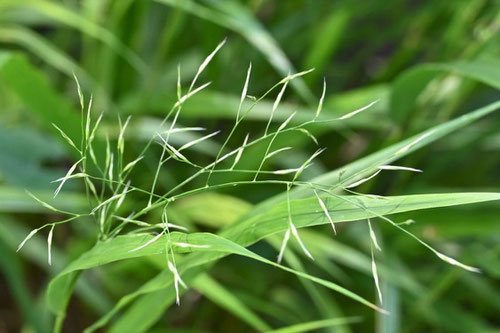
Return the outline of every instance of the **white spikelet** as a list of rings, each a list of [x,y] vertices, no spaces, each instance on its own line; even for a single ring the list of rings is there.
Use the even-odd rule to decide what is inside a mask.
[[[330,223],[332,227],[335,234],[335,235],[337,234],[335,225],[324,202],[323,201],[319,196],[315,190],[314,192],[323,211]]]

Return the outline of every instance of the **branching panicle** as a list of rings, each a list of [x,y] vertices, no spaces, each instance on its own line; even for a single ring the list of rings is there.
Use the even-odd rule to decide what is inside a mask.
[[[233,186],[272,184],[286,187],[287,214],[283,240],[277,258],[278,263],[282,262],[289,240],[293,237],[306,257],[315,260],[299,234],[300,222],[294,223],[293,205],[290,192],[295,187],[306,187],[317,204],[318,212],[337,235],[335,210],[328,206],[329,197],[338,198],[391,225],[418,241],[446,262],[474,272],[478,269],[463,264],[439,252],[415,235],[390,219],[366,207],[355,199],[362,196],[384,201],[384,197],[356,192],[352,189],[370,181],[383,171],[403,171],[422,172],[415,168],[391,165],[379,165],[354,174],[345,170],[339,174],[338,184],[331,186],[301,180],[303,173],[326,148],[319,148],[303,162],[277,170],[265,170],[266,162],[276,159],[295,147],[272,147],[278,137],[286,133],[304,133],[318,145],[318,141],[307,126],[326,122],[341,121],[352,117],[374,105],[376,101],[341,117],[329,119],[322,114],[326,88],[325,80],[316,112],[309,120],[299,123],[293,112],[274,130],[275,117],[289,82],[310,72],[311,70],[289,75],[276,84],[258,98],[251,98],[248,93],[252,64],[249,65],[234,123],[224,139],[212,162],[200,165],[190,152],[194,146],[213,139],[221,130],[202,136],[197,133],[206,129],[199,127],[182,127],[178,125],[184,104],[193,96],[209,86],[210,82],[197,85],[198,79],[212,59],[224,44],[225,39],[201,64],[186,92],[182,93],[180,66],[178,67],[177,90],[177,100],[163,119],[157,131],[151,132],[151,137],[139,154],[126,161],[126,130],[133,121],[129,115],[123,124],[119,118],[119,131],[113,147],[107,135],[104,161],[100,161],[93,145],[99,138],[98,132],[103,114],[92,124],[91,110],[92,96],[85,111],[85,100],[78,81],[75,77],[82,114],[82,139],[80,148],[60,127],[54,126],[71,148],[77,151],[81,157],[69,169],[65,176],[56,180],[59,184],[54,194],[55,198],[67,182],[83,178],[89,201],[89,210],[84,213],[74,213],[61,210],[31,194],[34,199],[53,213],[70,216],[64,220],[46,224],[32,231],[19,245],[18,252],[40,229],[50,228],[47,239],[48,249],[48,263],[53,263],[51,253],[53,234],[56,225],[80,219],[94,219],[100,242],[108,240],[125,233],[134,234],[145,233],[152,234],[147,241],[127,251],[133,253],[138,252],[153,244],[164,246],[167,273],[172,274],[176,297],[176,304],[180,303],[181,286],[187,289],[176,262],[175,250],[205,248],[211,246],[172,240],[171,228],[187,233],[188,229],[184,226],[170,223],[169,216],[173,219],[174,209],[170,204],[176,200],[209,191],[214,191]],[[246,117],[258,103],[279,88],[265,127],[260,135],[247,133],[243,141],[233,142],[234,137]],[[151,170],[152,180],[149,189],[140,188],[128,178],[137,165],[151,160],[146,156],[153,142],[160,144],[162,148],[160,157],[153,157],[156,162]],[[194,172],[159,195],[157,186],[160,173],[172,164],[178,162]],[[256,170],[238,169],[249,148],[260,144],[265,146]],[[382,296],[373,249],[381,249],[370,220],[368,220],[373,276],[379,300],[382,304]],[[211,183],[213,173],[233,174],[238,173],[249,179]],[[181,144],[170,138],[184,132],[195,132],[197,138]],[[394,152],[395,155],[403,154],[425,139],[432,131]],[[161,209],[161,221],[148,222],[150,212]],[[204,186],[185,189],[197,180],[205,181],[203,177],[207,178]],[[144,206],[138,208],[135,198],[144,196]],[[234,155],[232,162],[228,167],[220,166]],[[349,192],[350,196],[338,195],[341,190]],[[90,160],[95,165],[91,168],[86,164]],[[245,102],[246,98],[254,102]],[[237,147],[229,149],[233,145]]]

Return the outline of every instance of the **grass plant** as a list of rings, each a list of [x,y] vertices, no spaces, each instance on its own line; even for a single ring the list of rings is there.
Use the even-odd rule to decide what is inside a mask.
[[[196,86],[197,80],[226,41],[223,41],[201,64],[187,91],[183,95],[181,72],[179,66],[177,83],[178,99],[139,154],[128,161],[125,157],[125,136],[131,117],[122,122],[119,118],[119,131],[114,148],[107,138],[104,160],[100,161],[95,154],[94,140],[99,131],[100,118],[93,122],[91,117],[92,95],[87,103],[75,76],[81,108],[81,142],[79,148],[67,134],[55,124],[62,137],[80,157],[69,169],[65,176],[56,180],[55,199],[67,181],[82,179],[90,208],[87,212],[69,212],[58,209],[30,193],[33,198],[50,211],[68,216],[62,220],[45,224],[29,233],[19,246],[17,252],[38,232],[47,231],[48,265],[52,263],[51,249],[53,236],[60,224],[81,220],[94,222],[98,241],[94,247],[74,261],[51,281],[48,288],[48,302],[56,317],[54,332],[61,332],[67,308],[75,284],[82,271],[114,261],[161,254],[165,256],[165,266],[155,282],[144,291],[140,287],[137,292],[123,298],[128,303],[139,294],[151,294],[163,289],[173,288],[175,292],[175,304],[180,305],[181,294],[187,290],[193,276],[184,282],[183,276],[202,263],[214,262],[229,254],[245,256],[281,269],[328,288],[386,315],[391,314],[383,308],[383,298],[374,251],[382,251],[370,219],[385,222],[414,239],[443,261],[469,271],[479,273],[480,269],[465,264],[439,251],[406,228],[385,215],[393,213],[500,199],[499,193],[457,193],[414,195],[395,197],[367,194],[352,190],[373,179],[383,171],[423,172],[411,167],[386,164],[434,140],[443,129],[452,126],[453,122],[446,123],[393,146],[394,148],[374,154],[378,159],[364,165],[359,171],[349,172],[349,165],[344,168],[335,181],[302,180],[301,175],[325,149],[319,149],[293,169],[265,170],[267,159],[294,147],[275,147],[276,138],[287,132],[308,131],[308,126],[318,123],[341,122],[369,109],[375,102],[337,118],[324,117],[321,113],[326,87],[326,82],[313,119],[292,126],[293,113],[275,129],[272,128],[273,118],[289,82],[308,74],[311,70],[288,75],[257,99],[246,110],[242,106],[247,96],[251,74],[251,64],[248,70],[235,122],[217,153],[214,161],[202,166],[188,154],[191,147],[219,135],[218,131],[194,139],[177,148],[170,144],[170,138],[180,132],[199,131],[204,129],[176,127],[185,102],[208,86],[210,82]],[[366,218],[369,233],[372,275],[379,305],[334,282],[282,265],[289,241],[295,240],[304,256],[314,261],[313,256],[299,234],[299,229],[309,225],[330,224],[333,231],[332,238],[337,234],[336,223],[354,221]],[[189,232],[186,226],[170,223],[170,207],[176,200],[235,186],[257,186],[268,183],[284,189],[284,200],[269,210],[258,209],[257,218],[241,219],[219,233]],[[260,101],[279,89],[264,131],[253,140],[248,133],[242,145],[225,152],[238,126],[244,126],[245,118]],[[134,186],[128,177],[133,170],[140,167],[152,145],[161,145],[161,154],[153,176],[150,190]],[[193,170],[192,174],[164,193],[155,193],[160,172],[175,162]],[[275,263],[246,248],[254,242],[284,231],[284,235]],[[245,158],[245,150],[261,144],[264,153],[256,169],[239,169],[239,160]],[[216,183],[211,178],[214,173],[231,174],[243,173],[251,179]],[[137,213],[121,209],[132,195],[148,202]],[[277,331],[302,331],[322,324],[315,322],[283,328]],[[155,211],[161,212],[161,221],[149,223],[141,219]],[[90,332],[108,323],[111,315],[106,315],[85,331]],[[496,110],[497,102],[474,113],[484,114]],[[300,188],[305,194],[303,199],[292,199],[291,192]],[[205,186],[192,187],[192,183],[200,177],[206,177]],[[109,314],[114,314],[125,303],[120,300]],[[335,323],[349,323],[353,318],[336,318]],[[462,120],[460,126],[470,121],[469,115]],[[159,130],[169,123],[167,131]]]

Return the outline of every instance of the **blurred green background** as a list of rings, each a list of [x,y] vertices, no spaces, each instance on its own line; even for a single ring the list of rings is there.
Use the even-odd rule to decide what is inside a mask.
[[[19,254],[14,252],[20,242],[32,229],[55,218],[23,192],[27,189],[49,201],[57,185],[50,182],[64,175],[76,158],[50,123],[55,123],[73,138],[80,138],[80,113],[73,73],[78,77],[87,99],[93,93],[93,117],[103,112],[104,133],[117,140],[118,120],[133,115],[126,137],[128,148],[137,154],[176,100],[177,67],[180,63],[184,87],[188,85],[203,60],[224,38],[228,40],[202,76],[213,83],[186,103],[179,124],[229,131],[236,115],[248,64],[253,65],[248,95],[259,96],[288,73],[315,68],[313,72],[293,82],[274,121],[281,122],[297,110],[296,121],[307,119],[314,115],[325,77],[328,84],[323,112],[337,117],[379,99],[373,107],[340,125],[316,125],[311,131],[328,150],[307,172],[306,178],[331,170],[388,145],[500,98],[500,0],[468,0],[304,1],[84,0],[78,1],[0,0],[0,283],[0,332],[49,332],[52,318],[43,302],[47,281],[96,241],[92,225],[73,223],[63,226],[54,238],[53,265],[47,266],[45,236],[35,236]],[[206,283],[184,295],[182,307],[173,306],[147,328],[150,332],[253,332],[257,330],[217,298],[226,292],[243,302],[273,327],[339,316],[363,314],[363,322],[334,328],[334,332],[500,332],[500,231],[498,202],[397,215],[396,221],[415,220],[409,229],[439,249],[483,269],[483,274],[471,274],[429,256],[425,248],[393,229],[379,228],[384,247],[379,259],[383,289],[391,316],[379,315],[327,290],[317,289],[295,277],[240,257],[229,257],[211,268],[210,275],[225,291]],[[462,191],[496,191],[500,184],[500,117],[494,114],[406,158],[399,163],[425,170],[423,174],[387,173],[362,186],[363,192],[389,195]],[[320,258],[315,264],[298,257],[296,266],[344,285],[373,300],[369,242],[364,225],[354,223],[341,229],[336,239],[322,229],[304,231],[303,236]],[[65,332],[79,332],[108,311],[120,296],[134,290],[158,272],[158,263],[143,259],[116,263],[85,274],[68,309]],[[254,204],[284,189],[260,186],[249,191],[237,188],[187,199],[175,205],[176,219],[194,230],[215,231],[238,218]],[[284,138],[299,148],[277,161],[277,168],[288,169],[309,156],[317,147],[308,135]],[[234,135],[242,141],[246,134],[262,132],[274,100],[264,100],[249,116],[250,121]],[[69,182],[57,202],[61,208],[76,209],[86,205],[85,192],[78,182]],[[161,149],[155,146],[143,165],[133,173],[133,184],[149,187]],[[161,172],[157,189],[160,194],[186,177],[189,171],[180,168]],[[212,161],[222,142],[213,139],[199,146],[197,159]],[[253,247],[272,258],[277,238]],[[241,162],[249,168],[256,167],[252,157]],[[188,142],[192,137],[181,135],[178,142]]]

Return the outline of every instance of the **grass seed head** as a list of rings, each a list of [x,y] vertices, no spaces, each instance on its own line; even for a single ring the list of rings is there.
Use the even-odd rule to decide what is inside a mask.
[[[280,251],[277,258],[277,262],[279,265],[282,261],[287,244],[290,237],[290,228],[288,228],[284,236],[281,247],[280,246]]]
[[[51,227],[47,238],[48,250],[48,264],[51,265],[52,263],[52,255],[51,248],[52,246],[53,232],[55,225],[51,225],[53,226]]]
[[[305,245],[302,241],[295,226],[291,220],[290,223],[290,229],[293,236],[295,237],[304,253],[308,257],[312,260],[314,260],[314,258],[311,254],[307,249]]]
[[[19,245],[17,249],[16,248],[16,252],[19,252],[21,249],[29,239],[30,239],[37,233],[39,229],[35,229],[31,231]]]
[[[314,190],[314,192],[322,209],[324,213],[331,225],[335,235],[337,234],[335,225],[325,204],[323,200],[321,199],[316,190]]]
[[[369,108],[378,102],[378,100],[377,100],[361,108],[351,112],[339,118],[339,120],[342,120],[350,118],[359,113]]]
[[[145,243],[140,246],[130,250],[127,252],[135,252],[140,250],[155,242],[162,236],[164,232],[161,232],[151,239]]]
[[[345,187],[347,189],[356,187],[370,180],[378,175],[381,171],[380,169],[375,172],[375,173],[368,177],[360,179],[360,180],[353,183]]]
[[[315,116],[315,118],[319,117],[320,114],[322,110],[325,96],[326,90],[326,80],[324,77],[323,83],[323,87],[322,94],[319,101],[317,109]]]

